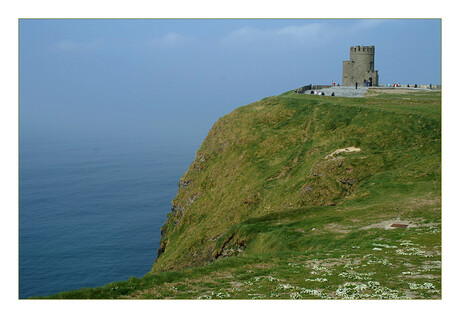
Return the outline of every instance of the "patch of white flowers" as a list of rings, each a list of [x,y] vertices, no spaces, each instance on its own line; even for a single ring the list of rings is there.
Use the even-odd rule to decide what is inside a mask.
[[[343,285],[339,287],[335,292],[336,296],[340,298],[347,299],[358,299],[363,298],[363,296],[360,292],[367,289],[368,286],[366,284],[358,283],[347,282]]]
[[[301,288],[297,286],[293,286],[289,284],[279,284],[279,286],[275,289],[278,290],[288,290],[290,291],[289,296],[291,299],[298,299],[303,298],[302,295],[303,294],[313,295],[319,297],[323,299],[329,299],[328,295],[318,290],[305,288]],[[279,297],[279,294],[273,293],[269,296],[272,298]]]
[[[363,283],[357,283],[347,282],[343,285],[338,288],[335,292],[336,296],[343,299],[364,299],[368,298],[389,299],[408,299],[407,295],[400,296],[396,290],[392,290],[386,287],[382,287],[380,283],[375,281],[370,281],[365,284]],[[369,291],[369,293],[365,293],[365,291]]]
[[[380,288],[380,283],[376,281],[371,281],[367,282],[367,284],[371,289],[375,289]]]
[[[226,298],[230,298],[230,294],[226,292],[216,292],[212,291],[211,294],[212,297],[217,298],[223,299]]]
[[[275,281],[279,281],[279,279],[275,277],[271,276],[258,276],[253,278],[253,279],[255,282],[262,281],[267,281],[271,282]]]
[[[430,233],[435,234],[440,233],[441,231],[438,227],[432,226],[430,226],[429,229]]]
[[[305,281],[320,282],[327,282],[328,280],[327,278],[323,278],[319,277],[320,278],[311,279],[307,278],[306,280],[305,278]]]
[[[279,289],[285,290],[290,289],[294,289],[294,286],[293,286],[289,284],[278,284],[280,285],[276,288]]]
[[[375,272],[365,273],[357,273],[347,272],[343,272],[337,275],[339,276],[350,279],[361,280],[370,280],[371,278],[367,276],[371,276],[375,274]]]
[[[400,255],[410,256],[415,255],[420,256],[424,256],[429,257],[424,253],[426,253],[425,251],[420,249],[416,247],[410,247],[412,248],[400,249],[396,250],[396,253]]]
[[[385,244],[376,243],[372,243],[372,245],[377,247],[384,248],[397,248],[397,246],[393,246]]]
[[[402,246],[410,246],[415,245],[409,240],[402,240],[400,244]]]
[[[272,282],[275,281],[279,281],[279,279],[275,277],[269,276],[266,277],[268,281]]]
[[[369,257],[371,258],[366,262],[368,265],[371,264],[380,264],[388,266],[391,266],[392,264],[392,263],[388,261],[388,260],[384,258],[385,259],[380,259],[374,256],[373,257]]]
[[[409,288],[412,290],[434,290],[435,288],[435,286],[431,283],[418,284],[416,283],[409,283]]]
[[[306,294],[313,295],[319,297],[323,299],[327,299],[330,298],[326,295],[328,294],[323,293],[320,291],[313,289],[301,288],[299,291],[300,294]]]
[[[301,266],[301,264],[293,263],[288,263],[289,266],[295,268]]]
[[[310,273],[314,275],[317,274],[323,273],[323,275],[332,275],[332,271],[327,268],[328,267],[323,266],[313,265],[312,269],[314,270],[310,272]]]
[[[344,265],[344,269],[345,268],[353,269],[357,267],[353,265],[354,264],[348,263]]]
[[[324,266],[313,265],[312,269],[314,270],[321,271],[328,271],[328,268]]]
[[[204,295],[202,295],[197,298],[199,300],[207,299],[211,299],[211,296],[206,294]]]
[[[373,298],[386,299],[409,299],[411,298],[406,295],[407,294],[399,295],[398,291],[385,287],[377,287],[373,290],[373,294],[369,296]]]
[[[302,297],[300,293],[298,292],[292,292],[294,293],[290,293],[290,298],[293,299],[301,299]]]

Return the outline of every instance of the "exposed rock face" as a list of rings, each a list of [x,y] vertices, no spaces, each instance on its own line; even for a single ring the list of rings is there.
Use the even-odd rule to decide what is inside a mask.
[[[178,185],[178,188],[179,190],[186,187],[191,183],[192,183],[192,180],[186,180],[188,181],[182,180],[181,179]]]
[[[177,216],[179,217],[184,215],[184,209],[183,207],[178,205],[172,204],[171,208],[171,212],[175,215],[173,216]],[[177,214],[180,213],[180,215]]]
[[[160,246],[158,250],[157,251],[157,257],[158,257],[162,254],[163,254],[166,248],[165,235],[167,231],[167,224],[165,224],[161,229],[161,233]]]
[[[162,253],[164,253],[166,246],[166,244],[162,243],[161,242],[159,249],[157,250],[157,254],[158,258]]]
[[[351,185],[351,186],[355,183],[354,179],[350,178],[346,178],[348,179],[340,179],[339,182],[341,182],[343,184],[347,185]]]
[[[173,216],[174,222],[174,227],[177,226],[180,221],[184,216],[185,212],[185,207],[176,203],[174,200],[171,205],[171,212]],[[169,223],[167,223],[161,228],[161,233],[160,246],[157,252],[158,257],[165,252],[168,241],[166,237],[169,227]],[[181,179],[178,184],[178,192],[180,193],[192,184],[194,180],[185,180]],[[193,204],[199,197],[199,193],[195,193],[189,197],[185,202],[187,207]],[[198,162],[204,162],[204,160],[200,157]]]
[[[301,189],[300,193],[303,194],[310,192],[313,190],[313,186],[305,185],[307,186],[305,186]]]
[[[234,235],[231,235],[223,244],[221,248],[217,249],[214,253],[214,258],[217,259],[226,257],[235,256],[243,252],[246,247],[246,240],[242,239],[242,240],[234,238]]]
[[[187,199],[187,204],[188,206],[192,204],[199,198],[199,194],[197,193],[194,194],[190,197]]]

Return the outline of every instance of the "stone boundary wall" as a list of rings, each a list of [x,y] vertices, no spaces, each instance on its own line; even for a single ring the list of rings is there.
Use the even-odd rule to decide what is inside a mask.
[[[415,84],[407,86],[408,85],[402,85],[399,87],[386,86],[386,85],[381,84],[378,86],[371,86],[367,88],[372,89],[402,89],[406,88],[415,89],[425,89],[430,90],[430,84],[420,84],[422,85],[417,84],[417,88],[415,88]],[[319,90],[329,88],[334,86],[331,85],[309,85],[296,89],[295,92],[298,93],[302,94],[307,91],[314,90]],[[441,90],[442,85],[431,85],[431,90]],[[335,87],[348,87],[346,86],[338,85]],[[353,86],[348,86],[351,87],[355,87]]]
[[[303,94],[305,91],[314,90],[318,90],[331,87],[331,85],[315,85],[309,84],[311,85],[304,86],[295,90],[296,94],[297,93]]]
[[[331,85],[313,85],[312,88],[314,90],[318,90],[331,87]]]
[[[414,84],[407,86],[407,84],[405,85],[400,84],[402,85],[400,87],[396,87],[388,86],[381,84],[382,85],[369,87],[370,88],[385,88],[390,89],[405,88],[422,89],[428,89],[437,90],[441,90],[442,86],[440,85],[431,85],[431,87],[430,89],[430,84],[421,84],[420,86],[418,83],[416,88],[415,88],[415,84]]]

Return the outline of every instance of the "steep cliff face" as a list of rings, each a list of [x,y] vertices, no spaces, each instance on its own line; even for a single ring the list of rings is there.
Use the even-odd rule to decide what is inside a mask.
[[[328,206],[345,207],[362,202],[385,200],[389,202],[400,197],[402,192],[410,193],[417,187],[429,185],[425,192],[440,195],[440,101],[425,100],[403,105],[389,99],[357,99],[337,98],[287,93],[276,97],[270,97],[238,109],[218,120],[212,128],[197,153],[195,159],[179,182],[177,195],[172,202],[171,212],[161,231],[160,249],[152,271],[157,272],[203,265],[220,258],[258,250],[255,241],[262,241],[261,237],[239,235],[235,229],[244,222],[250,219],[303,208]],[[276,249],[281,245],[273,243],[263,250]]]

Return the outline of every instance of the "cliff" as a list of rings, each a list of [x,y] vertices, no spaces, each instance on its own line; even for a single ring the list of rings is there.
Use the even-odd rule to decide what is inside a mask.
[[[371,95],[360,98],[345,98],[288,93],[264,99],[238,109],[218,120],[197,152],[195,159],[182,177],[166,223],[162,228],[161,246],[152,270],[141,278],[135,278],[98,287],[60,293],[49,298],[88,298],[273,299],[440,299],[441,293],[441,92],[415,92],[373,90]]]
[[[162,230],[161,246],[152,271],[157,272],[203,265],[222,257],[255,251],[279,251],[288,248],[273,238],[253,234],[237,236],[235,228],[249,219],[312,207],[331,207],[342,218],[350,208],[362,209],[371,204],[388,204],[385,219],[403,218],[400,210],[394,207],[398,202],[404,205],[404,200],[415,200],[422,195],[438,200],[440,195],[440,110],[439,99],[416,99],[391,97],[351,99],[294,94],[290,92],[279,96],[270,97],[240,108],[219,119],[212,128],[197,153],[194,161],[180,180],[178,192],[172,203],[172,209]],[[368,221],[376,215],[361,215],[360,221]]]

